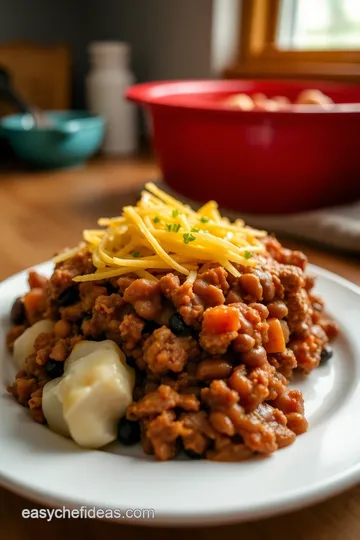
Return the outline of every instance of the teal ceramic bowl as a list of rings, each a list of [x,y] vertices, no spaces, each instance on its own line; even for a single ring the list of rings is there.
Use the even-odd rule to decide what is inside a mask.
[[[17,155],[31,164],[39,168],[58,168],[78,166],[82,164],[99,149],[104,135],[104,121],[102,117],[85,112],[73,111],[48,111],[44,112],[50,121],[49,127],[33,127],[33,121],[31,116],[26,114],[18,114],[4,117],[0,123],[0,132],[8,141]]]

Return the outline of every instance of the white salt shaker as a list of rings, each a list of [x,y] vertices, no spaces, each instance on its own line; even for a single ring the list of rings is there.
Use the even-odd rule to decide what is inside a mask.
[[[92,113],[102,115],[106,121],[106,132],[102,149],[105,155],[128,155],[134,153],[137,148],[137,126],[136,109],[134,105],[126,100],[124,95],[126,91],[134,82],[134,77],[129,68],[130,48],[128,44],[120,42],[95,42],[89,45],[91,68],[86,80],[87,106]]]

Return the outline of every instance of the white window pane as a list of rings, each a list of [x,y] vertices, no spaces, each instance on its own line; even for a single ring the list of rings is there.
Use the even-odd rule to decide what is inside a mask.
[[[300,49],[315,50],[338,49],[360,49],[360,0],[282,0],[281,5],[279,30],[277,43],[281,49]]]

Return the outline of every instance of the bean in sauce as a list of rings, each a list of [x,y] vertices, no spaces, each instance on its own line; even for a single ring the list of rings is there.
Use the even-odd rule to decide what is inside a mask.
[[[130,421],[124,417],[119,420],[118,426],[118,431],[117,429],[118,440],[123,444],[127,446],[133,445],[140,441],[140,426],[138,422]]]
[[[78,301],[79,299],[79,293],[77,288],[71,287],[67,289],[59,296],[58,301],[61,306],[67,306],[72,304]]]
[[[21,298],[22,297],[18,297],[15,301],[12,307],[10,316],[11,320],[12,323],[16,325],[20,325],[25,321],[26,317],[25,309],[24,304]]]
[[[175,335],[182,335],[188,332],[188,328],[184,321],[179,313],[175,313],[170,317],[169,322],[169,326],[172,331]]]
[[[45,370],[48,375],[52,378],[62,377],[64,370],[64,362],[52,360],[53,359],[49,359],[47,363],[45,365]]]
[[[333,348],[328,345],[322,350],[321,355],[320,364],[324,364],[326,363],[332,358],[333,354]]]

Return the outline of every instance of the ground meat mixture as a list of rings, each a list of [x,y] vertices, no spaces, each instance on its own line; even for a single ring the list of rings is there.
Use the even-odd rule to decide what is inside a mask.
[[[49,289],[50,297],[62,304],[64,300],[64,293],[70,289],[71,291],[75,289],[74,285],[73,278],[78,275],[91,273],[95,271],[90,253],[86,253],[84,254],[78,254],[71,258],[61,263],[57,264],[53,274],[50,279]]]
[[[225,295],[229,289],[229,285],[226,279],[228,274],[223,267],[216,267],[208,270],[200,274],[193,284],[190,282],[181,283],[180,277],[170,273],[160,279],[160,286],[162,291],[167,298],[171,300],[186,324],[200,330],[204,311],[208,308],[223,304],[225,301]]]
[[[124,291],[124,301],[132,305],[139,316],[147,320],[155,320],[162,309],[162,301],[161,288],[159,282],[151,281],[147,279],[135,279]]]
[[[175,336],[169,328],[164,326],[155,330],[149,338],[145,342],[143,348],[143,358],[150,372],[158,374],[164,374],[170,372],[180,373],[183,370],[188,361],[191,344],[188,338],[180,338]]]
[[[144,452],[162,460],[172,459],[182,450],[191,458],[206,458],[219,461],[241,461],[256,454],[267,455],[294,442],[296,436],[305,432],[308,426],[301,392],[289,388],[288,384],[295,369],[308,373],[331,356],[329,341],[337,336],[337,325],[325,315],[323,301],[313,291],[315,279],[306,273],[307,258],[300,252],[286,249],[273,237],[264,238],[266,253],[258,256],[256,268],[236,265],[241,277],[231,276],[223,267],[208,263],[201,266],[194,281],[174,272],[153,272],[153,279],[138,278],[134,273],[98,282],[74,283],[75,275],[92,273],[94,269],[90,253],[83,253],[57,265],[50,280],[31,271],[29,275],[29,292],[15,301],[11,313],[12,326],[6,338],[10,351],[15,341],[29,326],[42,319],[54,319],[53,331],[36,337],[33,351],[26,360],[24,370],[19,372],[9,391],[20,404],[28,408],[35,422],[45,423],[41,402],[43,387],[49,380],[62,374],[63,364],[79,340],[113,340],[122,348],[129,364],[135,369],[136,381],[132,402],[123,421],[136,425]]]

